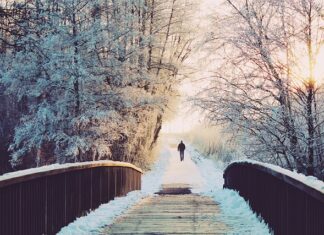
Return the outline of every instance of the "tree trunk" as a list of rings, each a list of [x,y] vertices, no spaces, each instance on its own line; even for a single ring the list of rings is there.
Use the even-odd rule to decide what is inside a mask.
[[[173,18],[175,9],[175,4],[176,0],[173,0],[172,2],[172,6],[170,15],[167,27],[167,30],[165,39],[164,43],[160,57],[159,64],[158,62],[158,67],[156,75],[158,76],[160,71],[163,60],[164,54],[166,50],[166,46],[170,35],[170,31]]]

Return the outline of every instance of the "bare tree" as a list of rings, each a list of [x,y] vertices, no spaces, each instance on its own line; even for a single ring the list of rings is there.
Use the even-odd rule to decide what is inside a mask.
[[[246,137],[244,145],[248,146],[246,154],[263,161],[272,162],[291,169],[296,169],[301,172],[322,177],[319,169],[322,149],[321,132],[322,111],[316,105],[316,97],[320,97],[321,84],[316,84],[314,69],[316,58],[321,49],[322,33],[320,26],[322,5],[320,1],[312,0],[302,1],[296,0],[276,1],[254,0],[226,0],[225,13],[218,18],[217,26],[219,31],[216,40],[218,47],[215,55],[219,65],[214,77],[210,81],[210,86],[199,95],[196,104],[206,110],[211,121],[230,123],[233,128]],[[300,68],[308,73],[304,77],[300,72]],[[301,58],[307,58],[307,65],[301,62]]]

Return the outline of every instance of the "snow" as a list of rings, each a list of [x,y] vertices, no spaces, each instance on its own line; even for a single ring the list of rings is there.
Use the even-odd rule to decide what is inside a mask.
[[[3,180],[13,179],[14,178],[24,176],[33,174],[38,173],[49,171],[53,170],[60,169],[66,165],[54,164],[53,164],[51,165],[45,166],[23,170],[7,173],[0,176],[0,181]]]
[[[31,27],[27,23],[24,28],[24,36],[15,39],[21,48],[17,51],[7,48],[1,55],[0,70],[0,84],[5,89],[4,93],[14,101],[16,96],[18,101],[24,98],[31,101],[26,107],[30,112],[23,112],[6,107],[8,117],[15,117],[13,123],[6,120],[0,127],[10,125],[7,134],[14,130],[13,139],[10,143],[10,163],[17,168],[25,163],[24,158],[29,155],[37,166],[43,159],[43,150],[47,150],[50,162],[63,162],[98,159],[109,159],[114,153],[114,146],[122,147],[125,155],[133,157],[133,148],[142,148],[141,154],[145,156],[145,152],[153,142],[155,129],[159,127],[159,118],[173,92],[164,92],[174,81],[169,81],[169,72],[162,68],[159,77],[149,71],[149,62],[158,62],[160,58],[149,55],[149,46],[158,46],[163,40],[159,36],[144,34],[141,29],[143,23],[149,23],[149,18],[145,19],[137,14],[128,14],[133,6],[140,12],[151,12],[153,7],[147,7],[144,1],[119,0],[111,4],[105,4],[105,1],[89,1],[80,9],[76,10],[72,1],[64,1],[58,5],[59,11],[48,11],[46,4],[37,4],[38,11],[31,11],[29,17],[37,22]],[[172,52],[167,62],[165,57],[163,62],[175,69],[180,67],[180,62],[174,62],[185,55],[178,49],[193,37],[186,32],[180,32],[182,40],[165,49],[165,53]],[[163,10],[157,12],[161,19],[154,24],[154,31],[167,31],[164,26],[167,22],[170,6],[169,1],[161,1]],[[174,10],[179,16],[176,24],[169,24],[168,29],[185,28],[187,18],[183,17],[184,12],[188,13],[181,0],[176,2]],[[74,14],[80,19],[80,30],[71,34],[76,23],[72,20]],[[95,13],[100,5],[101,18],[88,12]],[[8,9],[16,9],[14,5],[6,1]],[[35,150],[39,150],[39,156],[31,155]],[[129,140],[120,146],[123,138]],[[51,148],[45,147],[50,142]],[[171,36],[166,40],[171,42]],[[133,43],[134,39],[140,43]],[[180,52],[174,54],[174,50]]]
[[[125,211],[138,202],[143,198],[145,198],[145,195],[139,191],[134,191],[129,193],[126,197],[120,197],[113,200],[106,204],[101,205],[98,209],[88,214],[87,216],[79,218],[67,226],[61,229],[61,231],[57,234],[64,235],[78,235],[95,234],[99,234],[102,229],[113,222],[115,218],[122,214]]]
[[[61,229],[58,235],[77,235],[100,234],[101,230],[110,224],[112,224],[115,219],[141,200],[149,196],[155,196],[154,194],[160,187],[162,183],[162,177],[166,167],[169,163],[170,155],[168,149],[162,149],[159,157],[152,170],[146,173],[142,177],[142,191],[134,191],[127,194],[127,196],[123,197],[116,198],[108,203],[102,205],[97,209],[89,213],[87,216],[79,218],[65,227]]]
[[[169,150],[171,156],[169,164],[170,163],[167,167],[163,177],[163,184],[180,184],[189,185],[193,188],[192,189],[197,191],[198,189],[202,187],[203,181],[204,180],[201,175],[199,170],[196,164],[188,158],[186,152],[185,154],[185,158],[183,162],[180,161],[179,153],[176,151]]]
[[[227,189],[223,189],[224,180],[223,179],[223,170],[213,161],[209,159],[204,158],[198,151],[191,147],[190,146],[188,150],[191,156],[192,161],[194,161],[199,169],[202,176],[204,180],[203,186],[200,190],[199,194],[211,197],[218,203],[221,209],[222,213],[221,218],[223,222],[229,226],[232,230],[228,234],[254,234],[258,235],[271,234],[269,229],[267,225],[253,212],[247,202],[235,191]]]
[[[100,161],[95,161],[87,162],[73,163],[59,164],[55,164],[39,167],[23,170],[7,173],[0,176],[0,181],[4,180],[8,180],[20,177],[22,177],[35,174],[44,172],[48,172],[65,169],[73,168],[77,168],[85,166],[94,165],[99,165],[114,166],[119,165],[131,167],[140,171],[140,169],[135,167],[131,164],[123,162],[104,160]]]
[[[164,142],[158,159],[152,170],[144,174],[142,178],[142,190],[129,193],[127,196],[116,199],[104,205],[101,205],[97,210],[90,212],[87,216],[79,218],[75,221],[62,229],[58,234],[65,235],[100,234],[105,227],[114,222],[116,218],[143,199],[150,196],[157,196],[153,194],[158,191],[163,184],[186,184],[191,185],[193,193],[211,197],[219,204],[221,210],[220,219],[232,230],[227,234],[270,234],[267,225],[263,222],[253,213],[248,204],[238,193],[232,190],[223,189],[223,171],[216,163],[209,159],[204,158],[200,153],[188,145],[186,149],[184,162],[180,162],[179,155],[176,148],[176,141],[169,140]]]
[[[246,160],[233,161],[232,164],[239,163],[249,163],[254,165],[258,165],[263,167],[268,168],[274,171],[290,177],[314,189],[324,194],[324,182],[312,176],[306,176],[306,175],[285,169],[279,166],[267,163],[264,163],[248,159],[244,159]]]

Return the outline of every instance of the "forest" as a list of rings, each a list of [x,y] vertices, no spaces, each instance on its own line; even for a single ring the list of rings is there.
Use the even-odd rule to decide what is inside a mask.
[[[212,53],[212,57],[215,62],[210,70],[211,74],[207,80],[208,86],[200,92],[193,100],[195,104],[204,110],[210,123],[214,125],[222,125],[227,132],[231,133],[236,142],[240,145],[239,150],[247,157],[261,161],[275,164],[294,171],[324,179],[324,96],[323,92],[324,72],[323,61],[324,63],[323,38],[324,29],[323,0],[226,0],[220,9],[216,10],[212,17],[213,32],[208,40],[208,48]]]
[[[116,160],[134,163],[144,168],[148,166],[150,152],[154,146],[160,130],[164,113],[170,99],[176,94],[175,89],[179,67],[188,57],[191,51],[192,35],[187,27],[193,4],[186,0],[30,0],[19,1],[2,0],[0,7],[0,165],[0,174],[9,171],[58,163],[76,162],[100,160]]]
[[[150,157],[171,103],[178,99],[178,88],[184,79],[183,72],[191,61],[190,78],[199,91],[188,98],[191,105],[199,110],[209,126],[216,126],[215,130],[223,132],[230,142],[213,151],[236,155],[278,165],[290,170],[324,179],[324,49],[324,16],[323,0],[223,0],[207,14],[200,12],[199,1],[185,0],[2,0],[0,10],[0,174],[9,171],[58,163],[104,160],[114,160],[131,162],[145,169],[150,166]],[[204,0],[210,3],[216,1]],[[200,83],[195,85],[197,79]]]

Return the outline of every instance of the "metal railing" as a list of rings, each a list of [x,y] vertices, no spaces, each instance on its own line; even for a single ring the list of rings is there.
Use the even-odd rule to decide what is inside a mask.
[[[281,171],[269,168],[260,164],[244,162],[237,162],[228,166],[224,173],[225,182],[224,187],[238,191],[241,196],[247,200],[254,211],[263,218],[276,235],[320,235],[324,234],[324,195],[322,191],[305,184]]]
[[[61,166],[57,169],[47,170],[40,172],[11,177],[7,179],[0,178],[0,235],[21,235],[56,234],[60,229],[81,216],[85,215],[91,210],[95,209],[101,204],[106,203],[118,196],[122,196],[133,190],[139,190],[141,187],[141,177],[142,171],[131,164],[118,162],[105,161],[76,164],[69,164],[65,167]]]

